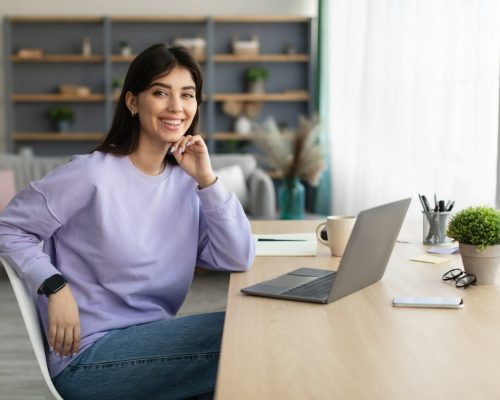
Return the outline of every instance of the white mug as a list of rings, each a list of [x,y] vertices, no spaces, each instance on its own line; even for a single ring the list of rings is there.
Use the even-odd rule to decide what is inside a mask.
[[[317,226],[316,232],[316,236],[321,243],[329,247],[332,255],[342,257],[356,220],[356,216],[328,216],[326,221]],[[321,231],[326,225],[328,241],[321,238]]]

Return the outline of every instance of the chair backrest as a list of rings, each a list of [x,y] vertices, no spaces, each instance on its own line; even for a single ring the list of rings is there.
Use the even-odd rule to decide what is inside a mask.
[[[36,308],[30,292],[14,270],[5,259],[0,257],[0,264],[3,264],[11,284],[23,318],[35,355],[48,389],[45,395],[51,394],[53,399],[62,400],[62,398],[58,393],[54,386],[50,377],[45,356],[44,339],[40,325]]]

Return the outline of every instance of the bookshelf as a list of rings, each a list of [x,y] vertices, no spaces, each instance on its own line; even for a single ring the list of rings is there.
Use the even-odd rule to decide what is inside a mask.
[[[4,20],[4,59],[5,67],[8,151],[15,151],[24,145],[33,148],[36,155],[63,155],[89,151],[103,138],[111,123],[116,99],[112,89],[112,82],[125,76],[128,67],[136,54],[152,44],[162,42],[172,43],[176,38],[201,37],[206,40],[206,53],[195,56],[203,68],[205,79],[205,101],[202,108],[200,129],[212,152],[234,151],[235,146],[240,150],[255,137],[251,134],[244,135],[234,132],[234,119],[223,112],[223,102],[262,102],[262,110],[259,120],[272,116],[293,130],[298,114],[309,115],[316,110],[315,97],[316,45],[317,30],[315,18],[282,16],[264,17],[246,17],[217,16],[211,17],[159,16],[126,17],[122,16],[7,16]],[[247,93],[242,77],[246,68],[263,65],[270,72],[266,93]],[[75,111],[75,120],[70,132],[56,132],[47,116],[48,108],[60,104],[72,107]],[[258,54],[234,54],[230,46],[234,38],[246,39],[259,37],[260,48]],[[69,95],[56,92],[60,84],[85,85],[91,91],[85,95]],[[34,57],[26,57],[17,52],[21,49],[41,49],[41,53]],[[132,55],[120,55],[120,44],[125,40],[132,49]],[[91,49],[90,54],[83,55],[83,38],[89,38]]]

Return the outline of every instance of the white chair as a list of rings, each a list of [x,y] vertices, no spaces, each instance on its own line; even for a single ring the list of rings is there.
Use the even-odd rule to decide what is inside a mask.
[[[48,370],[44,347],[44,339],[38,317],[34,302],[29,290],[18,276],[14,269],[9,264],[6,260],[0,257],[0,264],[3,264],[11,284],[20,309],[36,358],[46,384],[45,395],[45,399],[56,400],[63,400],[52,383]]]

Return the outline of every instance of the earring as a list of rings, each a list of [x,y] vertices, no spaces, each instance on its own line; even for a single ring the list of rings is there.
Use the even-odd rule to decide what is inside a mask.
[[[133,111],[131,112],[131,116],[134,118],[136,116],[137,112]]]

